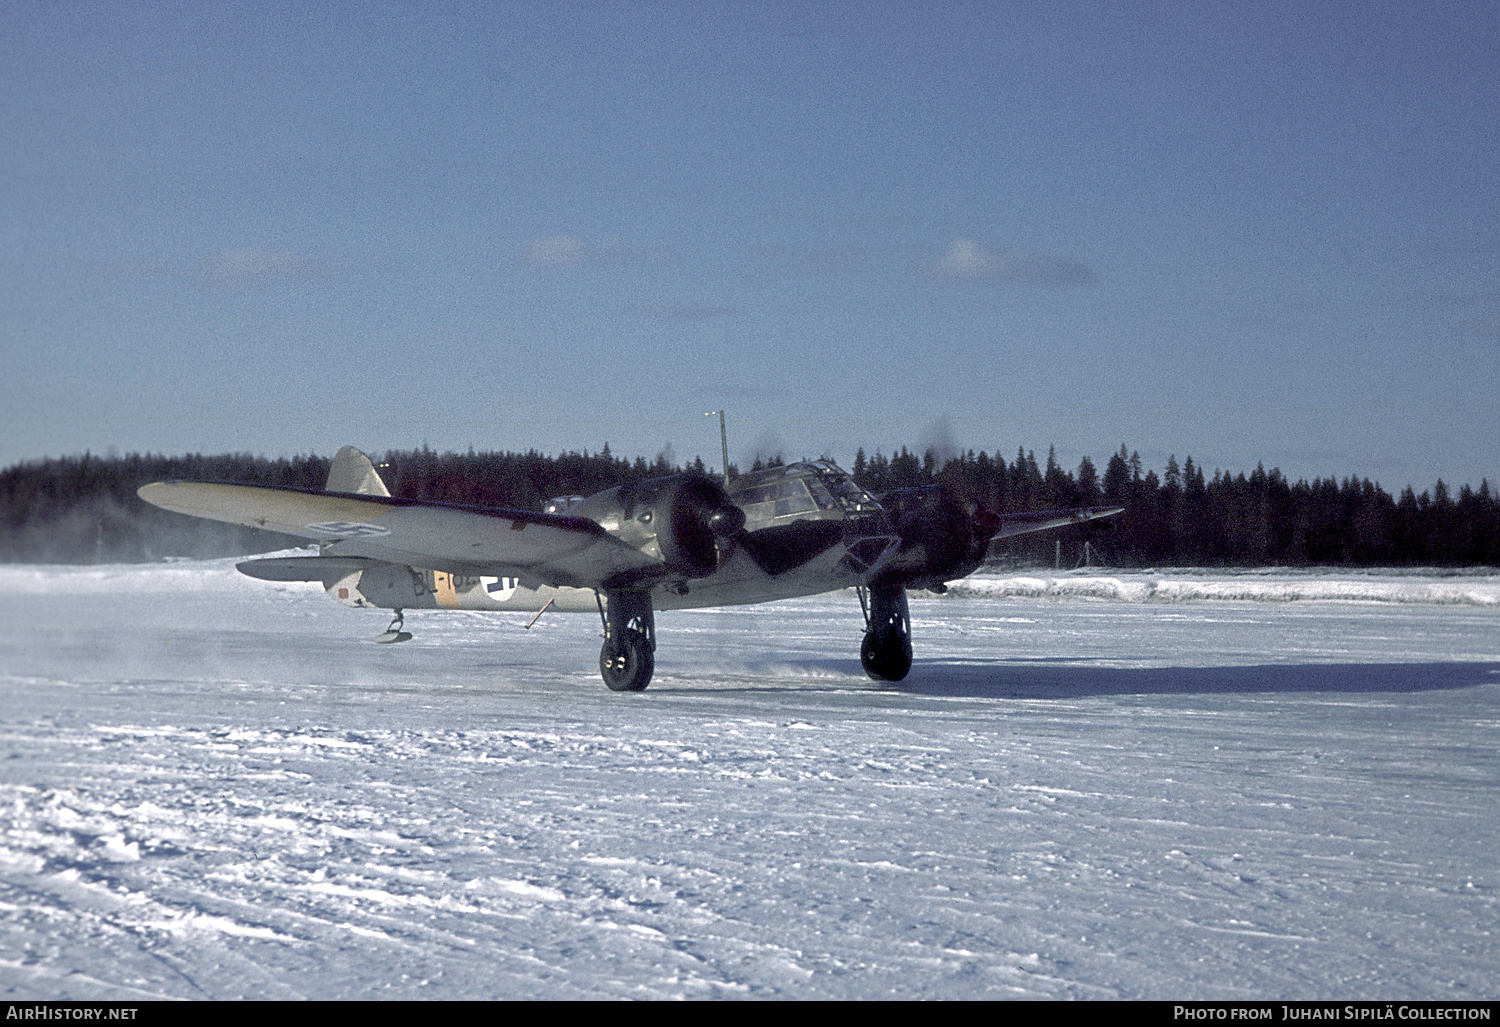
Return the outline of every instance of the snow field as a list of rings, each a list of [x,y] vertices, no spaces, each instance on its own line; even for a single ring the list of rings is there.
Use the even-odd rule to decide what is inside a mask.
[[[661,614],[657,678],[642,696],[611,695],[598,680],[595,619],[548,614],[528,633],[524,616],[420,611],[407,615],[413,643],[372,646],[386,615],[340,608],[314,587],[254,582],[218,561],[125,568],[0,568],[0,989],[10,998],[817,997],[1495,998],[1500,956],[1496,935],[1500,610],[1419,591],[1433,585],[1494,589],[1494,580],[1389,575],[1368,581],[1406,599],[1330,598],[1317,576],[1262,576],[1252,599],[1118,597],[975,578],[948,597],[913,597],[917,662],[907,683],[877,686],[858,669],[859,604],[844,594],[756,607]],[[1240,577],[1186,576],[1201,585],[1246,588]]]

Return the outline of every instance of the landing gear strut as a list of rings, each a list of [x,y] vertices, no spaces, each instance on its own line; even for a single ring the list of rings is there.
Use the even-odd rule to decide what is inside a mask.
[[[858,590],[866,621],[866,629],[861,648],[861,663],[870,679],[882,681],[900,681],[906,677],[912,665],[909,611],[905,590],[900,586],[880,585]]]
[[[655,636],[653,611],[649,591],[610,592],[607,597],[607,612],[601,603],[601,616],[604,622],[605,640],[600,652],[600,670],[606,686],[612,691],[643,691],[650,682],[654,669]]]
[[[390,644],[409,640],[413,637],[411,633],[402,630],[404,623],[404,611],[396,609],[392,620],[386,631],[374,639],[377,643]]]

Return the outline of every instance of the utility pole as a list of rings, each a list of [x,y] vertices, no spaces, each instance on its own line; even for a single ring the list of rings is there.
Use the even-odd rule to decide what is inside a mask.
[[[722,475],[725,488],[728,489],[730,484],[729,465],[727,445],[727,432],[725,420],[725,411],[721,409],[717,411],[706,412],[705,416],[712,417],[716,412],[719,418],[721,431]]]

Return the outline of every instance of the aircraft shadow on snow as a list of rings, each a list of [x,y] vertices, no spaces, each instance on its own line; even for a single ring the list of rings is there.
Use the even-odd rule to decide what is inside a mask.
[[[1073,698],[1116,695],[1195,694],[1415,693],[1468,688],[1500,683],[1500,662],[1350,663],[1284,663],[1237,666],[1125,668],[1087,666],[1061,658],[1006,658],[989,661],[929,659],[917,661],[909,678],[900,684],[873,685],[871,690],[902,695],[969,698]],[[791,661],[794,666],[856,676],[861,673],[858,663],[849,659]]]

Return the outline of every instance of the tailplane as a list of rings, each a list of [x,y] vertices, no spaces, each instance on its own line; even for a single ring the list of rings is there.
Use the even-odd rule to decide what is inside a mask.
[[[325,491],[388,497],[390,493],[370,460],[363,452],[352,446],[345,446],[338,451],[331,464]]]

